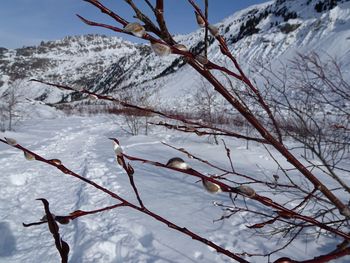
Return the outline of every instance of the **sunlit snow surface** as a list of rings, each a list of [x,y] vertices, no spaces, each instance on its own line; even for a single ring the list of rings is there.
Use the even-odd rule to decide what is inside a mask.
[[[7,132],[0,135],[14,138],[22,145],[48,159],[58,158],[71,170],[109,189],[136,204],[136,200],[125,173],[115,161],[112,142],[107,138],[114,137],[119,139],[125,153],[136,156],[165,163],[172,157],[179,156],[185,160],[195,169],[204,173],[209,172],[206,166],[162,144],[166,142],[177,147],[182,147],[200,157],[205,158],[228,169],[230,166],[222,145],[216,146],[208,143],[205,138],[173,132],[162,129],[154,129],[151,135],[128,136],[122,129],[120,119],[108,116],[78,117],[66,117],[52,113],[51,118],[27,120],[19,125],[16,132]],[[39,221],[44,213],[42,205],[36,198],[45,198],[49,201],[52,213],[59,215],[66,215],[75,210],[91,210],[118,203],[104,193],[43,163],[25,160],[22,152],[0,143],[0,262],[60,262],[59,255],[54,245],[54,241],[45,224],[28,228],[22,227],[22,222],[26,223]],[[193,240],[138,212],[126,207],[76,219],[67,225],[59,225],[62,238],[70,245],[69,263],[102,262],[232,262],[229,258],[218,254],[203,244]],[[204,191],[197,179],[172,171],[140,163],[131,163],[135,169],[134,178],[146,207],[180,226],[185,227],[234,252],[265,253],[277,247],[279,240],[275,239],[258,238],[256,233],[245,226],[250,225],[251,217],[240,214],[223,221],[212,222],[222,216],[221,209],[213,205],[213,201],[230,203],[227,194],[213,195]],[[229,139],[225,141],[231,149],[233,163],[237,170],[250,175],[270,176],[276,169],[268,154],[263,147],[251,143],[248,151],[243,141]],[[315,237],[302,237],[290,246],[288,253],[297,259],[305,259],[331,251],[340,240],[322,237],[315,243]],[[253,262],[267,262],[267,258],[246,258]],[[336,262],[349,262],[344,258]],[[282,251],[278,257],[286,255]]]

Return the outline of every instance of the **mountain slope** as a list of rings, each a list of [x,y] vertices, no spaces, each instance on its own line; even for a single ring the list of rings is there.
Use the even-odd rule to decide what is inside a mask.
[[[102,72],[109,68],[113,63],[121,63],[126,60],[131,60],[145,49],[145,47],[128,42],[116,37],[110,37],[95,35],[84,35],[86,36],[69,37],[56,41],[42,42],[39,46],[29,47],[25,47],[14,50],[1,49],[0,54],[0,70],[1,74],[0,85],[0,89],[5,90],[14,80],[27,80],[31,78],[37,78],[74,85],[90,86],[94,81],[98,72]],[[56,102],[65,99],[61,92],[55,92],[51,89],[42,88],[37,85],[30,85],[30,83],[23,84],[30,90],[28,94],[32,98],[38,98],[42,100]]]
[[[31,77],[73,85],[82,85],[98,92],[120,95],[122,91],[130,88],[142,90],[159,90],[158,95],[163,104],[167,104],[182,101],[191,96],[193,88],[197,84],[200,77],[178,56],[172,55],[165,58],[158,57],[152,52],[148,45],[134,44],[112,37],[96,36],[91,35],[78,37],[69,37],[63,40],[44,43],[37,47],[30,47],[14,50],[0,49],[0,92],[5,90],[14,79],[27,79]],[[243,67],[248,73],[257,60],[264,61],[273,65],[280,61],[285,61],[293,56],[298,52],[305,53],[315,51],[322,56],[336,56],[345,68],[350,64],[349,54],[350,34],[350,4],[348,0],[291,0],[276,0],[253,6],[238,12],[227,18],[217,25],[221,33],[229,44],[231,50]],[[25,83],[28,96],[50,102],[68,101],[72,99],[80,99],[80,95],[68,96],[63,92],[32,83]],[[199,53],[203,50],[203,28],[187,35],[179,35],[175,37],[178,42],[184,44],[194,52]],[[211,39],[209,47],[209,58],[216,62],[231,66],[221,54],[217,43]]]

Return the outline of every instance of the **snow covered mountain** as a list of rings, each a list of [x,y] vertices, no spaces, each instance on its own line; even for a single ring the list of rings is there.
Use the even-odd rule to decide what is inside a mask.
[[[20,79],[26,80],[34,77],[51,81],[72,85],[91,86],[99,72],[103,72],[109,68],[114,63],[122,65],[131,58],[136,55],[140,56],[143,52],[147,52],[148,48],[124,41],[116,37],[109,37],[97,35],[84,35],[86,36],[67,37],[61,40],[56,41],[42,42],[39,46],[29,47],[25,47],[14,50],[0,49],[0,70],[1,74],[0,89],[5,89],[14,81]],[[47,89],[26,83],[32,98],[54,102],[67,99],[61,92],[57,93],[52,89]]]
[[[158,95],[165,104],[191,95],[190,89],[201,78],[179,56],[173,55],[163,58],[158,57],[153,53],[148,45],[131,43],[116,37],[110,37],[94,35],[67,37],[62,40],[45,42],[35,47],[26,47],[14,50],[0,49],[0,93],[4,92],[15,79],[26,80],[32,77],[55,82],[78,86],[83,86],[102,93],[119,94],[121,90],[132,88],[155,90],[159,90]],[[350,4],[348,0],[276,0],[253,6],[238,12],[227,18],[217,25],[240,63],[249,72],[250,67],[258,60],[273,64],[278,61],[284,61],[299,52],[305,53],[315,51],[321,55],[329,55],[337,57],[345,68],[350,65]],[[23,87],[26,91],[27,96],[49,102],[69,101],[82,98],[77,93],[67,97],[67,93],[43,86],[37,83],[23,82]],[[203,49],[203,28],[190,34],[175,36],[178,42],[184,44],[193,51],[200,53]],[[215,41],[210,41],[209,52],[209,58],[216,62],[226,63]]]

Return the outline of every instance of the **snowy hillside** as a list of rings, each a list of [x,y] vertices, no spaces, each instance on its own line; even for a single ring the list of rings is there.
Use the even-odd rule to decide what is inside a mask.
[[[39,46],[12,50],[0,49],[0,92],[4,91],[13,80],[20,79],[28,79],[32,77],[57,82],[82,86],[103,93],[119,94],[118,91],[133,87],[142,90],[157,90],[162,102],[167,105],[182,98],[192,96],[191,88],[198,80],[199,76],[177,56],[173,55],[163,58],[157,57],[150,49],[148,45],[134,44],[112,37],[91,35],[78,37],[68,37],[62,40],[43,43]],[[250,7],[234,14],[217,25],[221,33],[229,44],[231,50],[243,67],[248,73],[257,60],[273,64],[295,56],[297,52],[306,53],[316,51],[322,56],[333,56],[339,59],[344,68],[349,68],[350,62],[350,2],[345,0],[331,2],[327,1],[295,0],[277,0]],[[56,90],[39,85],[25,82],[27,96],[49,102],[81,98],[76,94],[72,97],[66,97]],[[202,52],[203,47],[203,30],[199,30],[189,35],[176,36],[177,41],[185,45],[196,53]],[[210,41],[209,56],[213,61],[225,63],[216,41]]]
[[[1,73],[0,90],[4,91],[8,86],[12,82],[19,79],[41,78],[56,82],[86,86],[90,86],[96,78],[96,73],[104,71],[114,63],[120,63],[120,59],[134,56],[141,52],[144,48],[125,41],[119,38],[94,35],[88,35],[77,37],[67,37],[63,40],[43,42],[38,46],[30,47],[25,47],[14,50],[10,50],[2,49],[0,53],[0,69]],[[56,102],[64,99],[63,95],[57,92],[33,85],[25,82],[21,85],[26,87],[26,93],[29,97],[50,102]]]
[[[338,59],[345,71],[350,73],[350,2],[339,3],[331,9],[320,12],[315,11],[315,4],[319,1],[292,0],[293,1],[271,1],[261,5],[257,5],[238,12],[217,25],[221,33],[228,42],[231,51],[237,58],[239,62],[252,78],[256,75],[252,71],[257,61],[274,66],[295,56],[298,52],[308,54],[314,51],[318,53],[321,58],[332,56]],[[163,89],[161,93],[165,98],[169,91],[172,96],[180,95],[185,97],[200,77],[189,66],[185,66],[175,73],[165,77],[161,85]],[[199,30],[191,35],[178,37],[179,42],[191,47],[198,47],[200,40],[203,36],[203,31]],[[220,62],[227,66],[231,64],[223,58],[216,41],[209,46],[209,58],[216,62]],[[350,74],[345,74],[346,78],[350,80]]]

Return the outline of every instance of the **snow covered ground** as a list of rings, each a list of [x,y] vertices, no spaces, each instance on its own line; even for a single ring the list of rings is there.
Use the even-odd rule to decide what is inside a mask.
[[[206,166],[162,144],[162,140],[177,147],[183,147],[201,157],[206,158],[229,169],[229,164],[222,145],[217,146],[207,143],[206,138],[174,132],[158,128],[149,136],[140,135],[131,137],[122,130],[120,120],[104,116],[82,117],[47,114],[46,118],[27,120],[20,124],[15,132],[0,133],[0,137],[13,137],[22,145],[48,159],[58,158],[71,170],[113,191],[128,200],[137,203],[125,173],[115,161],[112,143],[108,138],[117,137],[127,154],[165,163],[171,158],[177,156],[183,158],[196,170],[207,173]],[[66,215],[75,210],[91,210],[119,203],[102,192],[43,163],[25,160],[23,152],[0,143],[0,262],[16,263],[23,262],[59,262],[60,258],[46,224],[25,228],[21,224],[38,221],[45,214],[42,205],[36,198],[46,198],[50,203],[51,212],[57,215]],[[108,262],[232,262],[227,256],[220,255],[203,244],[193,240],[138,212],[126,207],[79,218],[66,225],[59,225],[62,238],[70,245],[69,263]],[[180,226],[186,227],[191,230],[226,248],[236,252],[265,253],[277,247],[278,239],[257,238],[257,234],[245,226],[249,224],[249,218],[241,214],[222,221],[212,222],[222,216],[221,208],[212,205],[214,201],[228,203],[229,199],[225,193],[215,195],[205,192],[196,178],[171,171],[140,163],[131,163],[135,169],[134,178],[146,207]],[[251,175],[257,174],[261,176],[262,166],[265,174],[272,174],[276,169],[272,164],[270,157],[263,147],[251,144],[247,151],[243,140],[227,140],[236,169]],[[301,238],[290,246],[288,253],[296,258],[305,259],[328,252],[340,241],[338,239],[322,237],[316,242],[313,236]],[[267,258],[246,258],[253,262],[267,262]],[[349,258],[344,258],[336,262],[349,262]],[[277,256],[285,256],[282,250]]]

